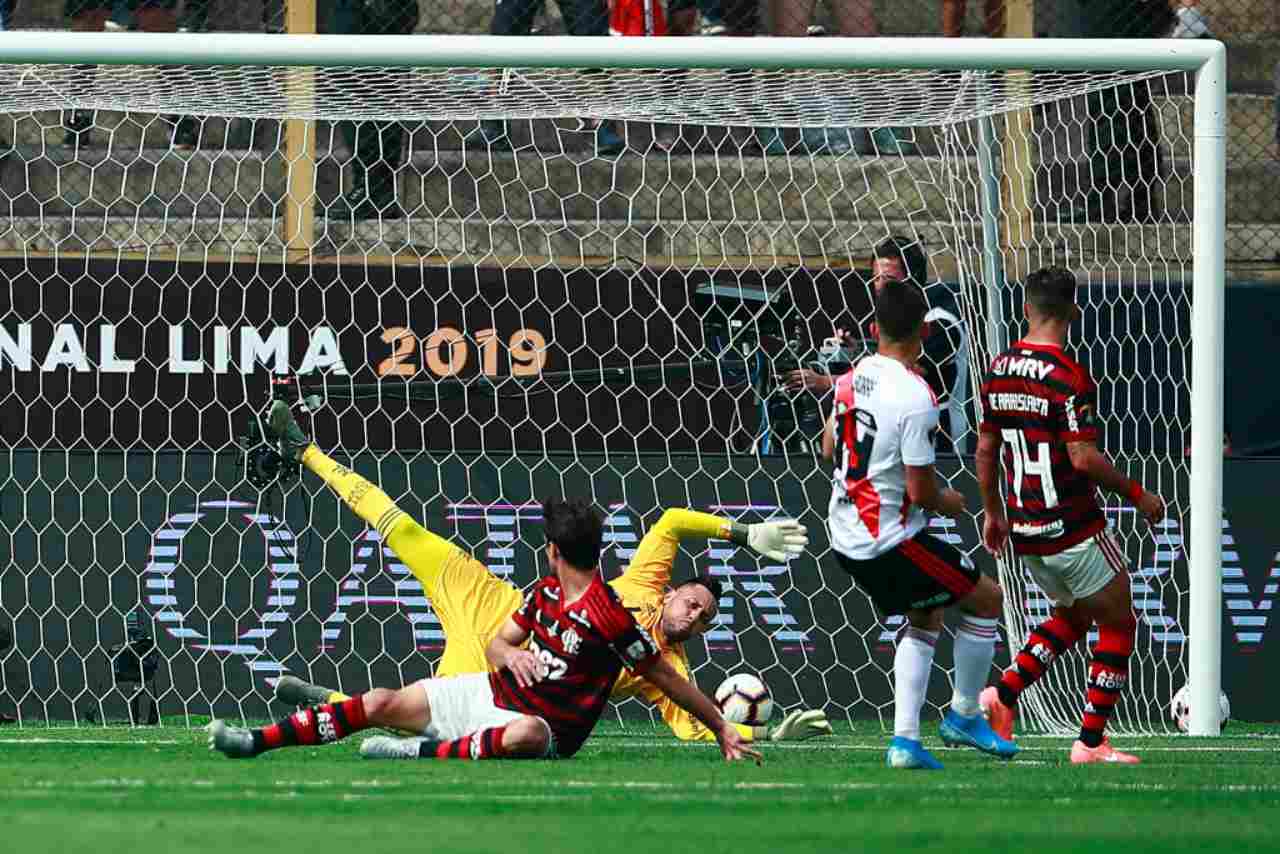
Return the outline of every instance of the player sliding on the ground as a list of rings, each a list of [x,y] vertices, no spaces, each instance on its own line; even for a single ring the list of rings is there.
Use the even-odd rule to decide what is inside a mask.
[[[662,658],[687,680],[690,670],[684,643],[702,635],[715,623],[722,591],[720,582],[705,574],[671,587],[672,570],[680,542],[693,538],[716,538],[737,542],[780,562],[802,553],[808,539],[804,527],[790,519],[745,526],[719,516],[682,509],[668,509],[641,540],[624,574],[608,584],[657,644]],[[520,590],[491,574],[485,566],[456,548],[447,560],[415,571],[446,635],[446,647],[436,671],[437,678],[489,670],[484,647],[522,600]],[[715,733],[646,679],[624,669],[611,689],[612,700],[639,696],[658,707],[665,722],[677,737],[687,740],[715,740]],[[734,724],[745,740],[800,740],[832,733],[824,711],[795,709],[774,727]],[[346,694],[286,675],[276,682],[276,698],[282,702],[302,706],[346,701]]]
[[[917,368],[927,304],[922,291],[912,282],[887,282],[875,297],[875,315],[879,336],[878,351],[836,382],[834,410],[823,435],[823,456],[836,458],[828,527],[837,561],[884,614],[904,614],[908,623],[898,642],[894,663],[895,723],[885,762],[895,768],[938,769],[942,766],[919,741],[920,717],[945,608],[955,603],[963,613],[954,644],[955,673],[952,703],[939,728],[945,744],[970,746],[1005,759],[1014,755],[1018,747],[995,733],[980,714],[979,693],[987,679],[993,657],[1002,590],[953,546],[926,533],[926,510],[954,517],[964,511],[964,499],[956,490],[938,488],[933,437],[940,421],[937,399]]]
[[[1113,749],[1103,731],[1125,684],[1136,632],[1126,559],[1106,523],[1096,497],[1096,486],[1128,499],[1149,522],[1158,522],[1164,515],[1163,500],[1117,471],[1096,446],[1096,388],[1087,370],[1064,353],[1069,326],[1078,315],[1075,276],[1066,269],[1050,267],[1027,276],[1024,311],[1029,324],[1028,334],[994,359],[981,390],[983,416],[976,459],[977,475],[984,504],[984,544],[994,555],[1003,552],[1007,541],[1055,607],[1053,616],[1033,630],[998,686],[984,690],[982,700],[994,729],[1010,738],[1019,695],[1097,623],[1100,636],[1093,650],[1080,738],[1072,745],[1071,762],[1137,763],[1139,758]],[[1007,473],[1007,513],[996,481],[1001,456]]]
[[[604,583],[597,565],[603,542],[603,519],[587,502],[548,500],[543,509],[550,574],[539,581],[484,648],[492,672],[423,680],[397,690],[378,688],[344,701],[307,708],[269,727],[248,731],[215,720],[210,726],[210,746],[233,758],[250,757],[275,748],[332,742],[374,725],[424,734],[412,740],[391,739],[405,757],[486,759],[493,758],[571,757],[579,750],[599,719],[616,678],[625,664],[695,715],[715,734],[726,760],[760,755],[745,745],[739,732],[725,721],[710,700],[659,656],[656,645]],[[305,437],[283,402],[273,404],[268,425],[283,455],[296,459],[323,479],[348,504],[417,575],[429,574],[466,555],[413,520],[371,483],[326,456]]]

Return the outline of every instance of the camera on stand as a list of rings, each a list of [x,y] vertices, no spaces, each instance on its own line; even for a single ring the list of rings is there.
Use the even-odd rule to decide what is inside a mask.
[[[744,282],[738,276],[721,279],[714,278],[695,287],[692,303],[701,318],[706,350],[718,364],[723,381],[729,386],[750,386],[756,415],[754,425],[739,424],[734,432],[736,450],[750,450],[760,454],[778,454],[809,449],[820,432],[821,418],[816,399],[806,392],[790,393],[783,384],[783,375],[799,368],[810,350],[803,324],[786,287],[768,285],[762,281]]]
[[[111,661],[114,686],[127,698],[131,725],[157,725],[159,720],[155,679],[159,665],[159,656],[151,630],[149,617],[140,607],[126,615],[126,641],[109,647],[107,651]]]

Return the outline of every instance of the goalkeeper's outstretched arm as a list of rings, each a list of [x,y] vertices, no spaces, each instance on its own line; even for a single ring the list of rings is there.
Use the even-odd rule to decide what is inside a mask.
[[[743,524],[719,515],[679,508],[672,508],[664,511],[657,523],[648,530],[638,546],[626,572],[612,584],[621,592],[625,588],[664,590],[670,584],[672,567],[680,542],[694,538],[722,539],[746,546],[777,560],[783,560],[802,554],[808,542],[806,529],[799,523],[789,519],[752,524]]]

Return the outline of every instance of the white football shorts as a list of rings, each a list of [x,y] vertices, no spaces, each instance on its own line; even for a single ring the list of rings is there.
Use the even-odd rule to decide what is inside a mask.
[[[526,716],[519,712],[496,707],[488,673],[475,673],[447,677],[423,679],[418,682],[425,692],[430,710],[430,722],[422,734],[429,738],[442,741],[450,741],[493,727],[500,727]],[[554,738],[549,738],[549,754],[555,750]]]
[[[1100,592],[1117,574],[1128,572],[1128,564],[1111,530],[1106,528],[1093,537],[1061,552],[1051,555],[1021,555],[1023,564],[1048,598],[1056,605],[1070,607],[1075,601]]]

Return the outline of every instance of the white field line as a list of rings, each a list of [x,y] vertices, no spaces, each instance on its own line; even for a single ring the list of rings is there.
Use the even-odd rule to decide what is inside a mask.
[[[691,791],[706,799],[749,801],[753,792],[773,792],[775,797],[822,797],[841,792],[922,791],[917,783],[872,781],[821,783],[790,781],[752,781],[727,784],[681,783],[666,781],[624,781],[570,780],[558,784],[568,789],[626,792],[627,796],[661,800],[686,797]],[[63,790],[122,798],[123,790],[153,788],[171,791],[185,788],[201,790],[204,798],[285,799],[303,796],[301,790],[313,788],[307,781],[277,781],[271,789],[247,788],[226,782],[234,791],[211,791],[214,781],[202,780],[177,781],[169,780],[108,779],[92,781],[38,781],[18,787],[0,789],[8,797],[46,797]],[[1194,793],[1280,793],[1280,784],[1182,785],[1146,782],[1094,781],[1089,784],[1092,791]],[[403,791],[337,791],[330,785],[317,792],[308,791],[305,797],[332,797],[346,800],[369,799],[419,799],[423,790],[455,787],[457,782],[419,780],[410,785],[374,783]],[[470,792],[430,791],[432,801],[474,802],[478,800],[505,802],[572,801],[582,795],[520,792]],[[985,783],[939,781],[928,786],[927,791],[983,791]],[[362,788],[353,782],[347,788]]]
[[[764,750],[818,751],[836,750],[855,751],[883,751],[887,744],[887,738],[883,741],[864,743],[831,743],[818,739],[801,743],[761,743]],[[1256,747],[1228,745],[1214,746],[1190,745],[1186,746],[1140,746],[1128,748],[1136,753],[1158,752],[1280,753],[1280,747]],[[651,741],[602,740],[587,743],[599,747],[621,747],[627,749],[714,749],[715,745],[708,742],[683,742],[675,740]],[[1019,746],[1022,752],[1059,751],[1070,747],[1063,738],[1060,745]]]
[[[71,746],[80,745],[118,745],[129,746],[170,745],[185,744],[189,742],[173,739],[122,739],[118,740],[104,739],[57,738],[38,737],[20,738],[0,738],[0,744],[35,745],[46,745],[50,744]]]

